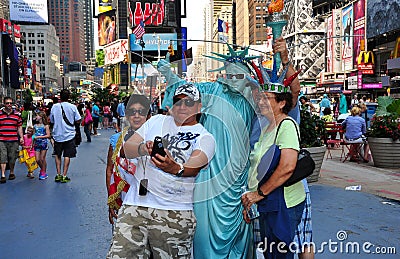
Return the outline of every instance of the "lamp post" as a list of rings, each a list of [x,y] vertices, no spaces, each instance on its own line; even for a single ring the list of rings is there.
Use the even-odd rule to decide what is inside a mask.
[[[10,69],[11,61],[9,57],[6,58],[6,62],[8,69],[8,90],[6,90],[6,95],[9,96],[11,95],[11,76]]]

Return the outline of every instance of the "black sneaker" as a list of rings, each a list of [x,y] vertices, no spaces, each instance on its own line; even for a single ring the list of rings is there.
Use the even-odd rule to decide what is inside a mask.
[[[0,180],[0,184],[6,183],[6,177],[1,177]]]
[[[66,183],[71,181],[71,179],[70,178],[66,176],[62,176],[62,178],[60,182],[62,183]]]

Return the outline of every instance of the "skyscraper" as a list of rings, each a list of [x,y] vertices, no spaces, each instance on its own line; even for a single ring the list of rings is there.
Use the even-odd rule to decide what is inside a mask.
[[[86,62],[90,62],[91,58],[94,58],[94,26],[92,10],[93,10],[92,5],[93,1],[89,1],[87,0],[85,1],[84,2],[84,20],[85,40],[85,58]]]
[[[84,18],[84,0],[76,0],[72,1],[66,0],[49,0],[49,22],[55,26],[57,34],[60,40],[60,62],[65,65],[71,62],[85,62],[85,32],[84,25],[85,27]]]

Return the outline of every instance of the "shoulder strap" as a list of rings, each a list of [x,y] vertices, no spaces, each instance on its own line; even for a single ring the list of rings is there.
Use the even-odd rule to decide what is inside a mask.
[[[67,125],[72,126],[73,128],[74,124],[71,123],[66,116],[66,115],[63,108],[62,104],[60,103],[61,108],[62,112],[63,119]]]
[[[283,121],[288,120],[292,122],[294,124],[298,138],[299,144],[300,147],[300,139],[301,141],[300,136],[298,130],[296,126],[296,124],[293,120],[289,118],[286,118],[282,120],[278,126],[274,141],[274,145],[276,143],[276,139],[280,128]]]

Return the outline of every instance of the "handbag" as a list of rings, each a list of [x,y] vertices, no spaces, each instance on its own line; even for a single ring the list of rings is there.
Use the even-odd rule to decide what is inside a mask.
[[[84,120],[84,124],[89,124],[93,122],[93,119],[91,114],[89,110],[88,111],[88,112],[85,111],[86,114]]]
[[[310,152],[305,149],[300,149],[300,150],[298,154],[297,163],[294,171],[290,178],[284,183],[284,186],[287,187],[296,183],[311,175],[313,172],[315,168],[315,163],[311,156]],[[297,128],[295,122],[291,119],[287,118],[283,119],[278,127],[278,129],[276,135],[277,136],[280,127],[282,122],[285,120],[290,120],[295,126],[295,127],[300,145],[300,136]],[[276,136],[275,139],[276,141]]]
[[[74,135],[75,140],[75,144],[76,146],[80,145],[80,144],[82,140],[80,129],[80,125],[78,123],[74,124],[69,121],[65,113],[62,105],[60,104],[62,112],[62,116],[64,121],[67,125],[75,128],[75,137]]]

